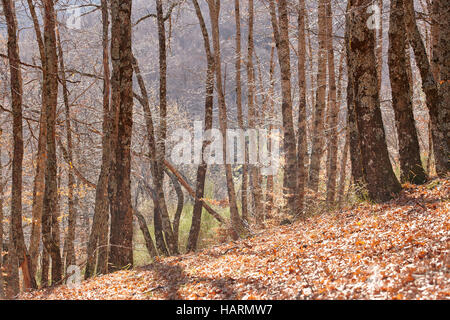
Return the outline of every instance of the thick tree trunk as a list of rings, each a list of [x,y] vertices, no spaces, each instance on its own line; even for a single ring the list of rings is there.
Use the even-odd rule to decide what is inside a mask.
[[[368,29],[366,23],[370,15],[365,11],[366,6],[370,4],[370,0],[350,0],[351,8],[349,21],[350,25],[349,40],[350,54],[349,69],[354,87],[354,106],[360,140],[360,145],[365,178],[370,199],[381,202],[389,200],[400,191],[401,187],[393,171],[389,158],[385,137],[385,133],[382,120],[378,92],[375,50],[375,35],[373,31]]]
[[[321,162],[324,144],[324,124],[325,104],[326,82],[327,52],[327,30],[326,7],[326,0],[319,0],[318,14],[319,50],[318,60],[317,83],[316,99],[314,115],[312,146],[309,174],[309,188],[315,192],[318,192],[320,174]]]
[[[19,274],[17,254],[15,252],[14,245],[10,242],[4,245],[4,250],[6,253],[3,257],[3,262],[5,270],[4,269],[6,289],[5,290],[5,295],[7,299],[14,299],[20,292]]]
[[[412,91],[411,84],[407,71],[411,66],[407,64],[406,53],[406,44],[405,27],[403,17],[403,11],[402,0],[392,0],[390,10],[389,45],[388,59],[391,84],[392,97],[398,135],[401,178],[401,182],[409,182],[417,184],[421,184],[425,182],[427,178],[421,162],[420,154],[420,150],[413,112],[411,95]]]
[[[131,142],[133,121],[132,117],[133,107],[133,65],[132,67],[133,58],[131,41],[132,35],[131,18],[132,0],[113,0],[111,5],[115,6],[112,17],[113,30],[120,30],[119,34],[112,34],[112,38],[121,37],[117,40],[111,41],[119,44],[118,48],[112,47],[115,50],[119,49],[119,62],[113,65],[113,74],[120,75],[115,79],[119,82],[113,89],[120,91],[116,95],[120,102],[117,113],[117,138],[115,150],[114,182],[117,194],[115,196],[111,205],[111,220],[109,262],[111,269],[107,271],[114,271],[133,266],[133,211],[131,201]],[[118,57],[113,54],[113,58]],[[119,66],[119,70],[115,69]]]
[[[350,46],[350,29],[351,25],[350,16],[350,8],[351,10],[350,2],[348,2],[346,21],[345,39],[346,47],[346,54],[347,74],[348,78],[347,85],[347,123],[349,135],[348,137],[349,141],[349,145],[351,162],[351,168],[353,180],[358,196],[362,195],[362,189],[366,184],[364,174],[360,144],[360,139],[356,119],[355,109],[354,105],[355,101],[354,95],[355,93],[354,89],[355,85],[352,72],[350,72],[352,63],[351,58],[352,54]]]
[[[0,129],[0,252],[3,252],[4,248],[3,243],[4,245],[4,236],[3,238],[4,230],[4,226],[3,222],[4,216],[3,208],[4,186],[3,176],[2,153],[2,146],[4,145],[2,141],[2,134],[3,132],[1,127]],[[2,272],[4,266],[3,261],[3,256],[4,255],[0,254],[0,299],[4,299],[4,272]]]
[[[439,79],[435,82],[438,82],[440,96],[442,100],[440,109],[438,116],[438,122],[442,124],[444,132],[444,141],[446,142],[441,144],[441,148],[446,148],[447,154],[447,166],[445,169],[445,161],[439,161],[439,173],[442,175],[449,171],[449,159],[450,137],[450,58],[450,28],[449,24],[450,18],[450,5],[448,0],[433,0],[437,4],[432,3],[437,7],[434,11],[440,13],[436,18],[439,23],[439,35],[436,47],[436,57],[438,58],[437,63],[439,71]]]
[[[439,90],[438,84],[435,81],[425,47],[423,42],[415,20],[414,4],[412,0],[403,0],[404,17],[408,39],[410,44],[414,51],[416,63],[421,75],[422,81],[422,88],[426,96],[426,102],[429,110],[432,126],[433,143],[437,174],[440,176],[445,176],[449,170],[448,130],[449,124],[449,105],[445,103],[442,96],[444,92]],[[444,57],[448,57],[448,38],[444,39],[445,29],[449,29],[446,21],[439,26],[445,28],[440,31],[439,39],[443,39],[443,46],[442,54],[444,55],[443,59],[447,65],[448,63]],[[442,7],[443,13],[448,12],[448,3]],[[445,80],[446,86],[448,86],[448,81]]]

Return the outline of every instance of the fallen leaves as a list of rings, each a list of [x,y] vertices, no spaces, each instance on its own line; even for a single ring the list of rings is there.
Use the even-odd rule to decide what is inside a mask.
[[[449,199],[450,181],[440,180],[430,185],[420,187],[408,185],[397,199],[382,205],[364,203],[351,210],[320,215],[289,225],[267,229],[254,238],[214,247],[194,254],[158,259],[152,264],[143,268],[118,272],[86,281],[79,288],[69,289],[65,286],[25,294],[20,298],[29,299],[450,299],[450,208]]]

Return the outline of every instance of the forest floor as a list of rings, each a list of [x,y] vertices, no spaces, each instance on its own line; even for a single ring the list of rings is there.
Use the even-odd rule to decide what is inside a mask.
[[[399,197],[385,204],[360,203],[351,208],[308,218],[290,225],[267,228],[251,238],[209,248],[197,253],[159,259],[146,267],[118,272],[82,282],[77,288],[72,289],[62,286],[24,294],[22,299],[450,299],[450,180],[435,180],[424,186],[405,185]]]

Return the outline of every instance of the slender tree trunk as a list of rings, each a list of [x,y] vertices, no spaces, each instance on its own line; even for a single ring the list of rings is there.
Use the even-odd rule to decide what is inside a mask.
[[[137,61],[134,57],[133,64],[134,72],[136,76],[141,93],[140,102],[143,108],[145,117],[148,141],[152,175],[154,179],[158,176],[157,152],[156,141],[153,122],[148,97],[147,90]],[[162,200],[155,195],[154,199],[154,230],[156,246],[160,254],[168,255],[169,254],[164,237],[160,209],[160,203]]]
[[[339,110],[339,105],[337,100],[335,67],[335,63],[334,59],[335,57],[333,43],[333,17],[331,5],[331,0],[326,0],[327,32],[328,72],[329,94],[330,99],[329,112],[329,130],[327,165],[327,196],[326,200],[329,207],[334,205],[336,190],[337,160],[338,148],[338,137],[337,133]],[[342,76],[343,54],[341,54],[339,65],[339,75],[338,84]]]
[[[343,203],[344,198],[346,181],[347,171],[346,171],[348,159],[349,147],[349,139],[350,141],[348,126],[345,131],[346,133],[344,136],[345,141],[344,146],[342,151],[342,155],[340,167],[339,182],[337,194],[337,204],[338,208],[341,208]]]
[[[65,108],[66,139],[67,141],[67,153],[69,165],[68,172],[68,192],[67,196],[68,202],[68,220],[67,233],[64,242],[63,258],[65,263],[66,270],[68,266],[76,264],[74,241],[75,241],[76,211],[74,197],[74,192],[75,180],[73,172],[73,148],[71,126],[71,122],[69,98],[69,94],[66,81],[64,60],[60,37],[58,29],[57,27],[56,32],[60,73],[60,78],[62,83],[63,93],[63,97]]]
[[[254,4],[253,0],[248,0],[248,39],[247,62],[247,84],[248,92],[247,96],[248,106],[248,124],[251,129],[255,129],[256,122],[255,91],[256,87],[255,78],[255,74],[253,58],[254,54]],[[252,191],[254,203],[253,214],[258,224],[262,223],[263,212],[262,193],[261,186],[259,182],[259,171],[256,165],[250,165],[250,178],[252,182]]]
[[[311,156],[309,172],[309,188],[315,192],[318,192],[320,173],[321,161],[323,153],[324,139],[324,122],[325,104],[326,82],[327,50],[327,30],[326,7],[326,0],[319,0],[318,14],[319,40],[318,70],[317,75],[317,86],[315,107]]]
[[[275,46],[272,46],[271,50],[270,59],[269,76],[269,80],[270,84],[268,97],[270,101],[269,104],[269,109],[268,111],[270,124],[269,126],[269,130],[272,131],[274,127],[273,122],[271,118],[274,114],[274,107],[275,103],[274,98],[274,91],[275,83],[274,76],[275,62],[274,58],[275,52]],[[274,207],[274,177],[275,173],[267,177],[266,188],[266,196],[265,217],[272,217],[272,211]],[[271,154],[272,152],[272,139],[268,139],[268,153]]]
[[[202,33],[206,58],[207,60],[207,70],[205,88],[205,121],[204,119],[205,130],[209,130],[212,129],[214,96],[214,57],[211,49],[208,31],[199,5],[197,0],[192,0]],[[202,145],[202,154],[201,163],[198,168],[197,171],[196,196],[198,200],[195,200],[191,227],[188,240],[187,249],[188,252],[196,250],[201,226],[202,204],[200,200],[204,197],[204,191],[207,168],[206,162],[204,162],[203,157],[204,152],[208,145],[205,140]],[[239,115],[240,94],[240,79],[237,85],[238,95],[238,113]],[[244,183],[245,179],[243,176],[243,190],[242,201],[244,201]],[[240,112],[242,117],[242,104]],[[240,53],[239,55],[239,67],[240,65]]]
[[[433,143],[437,174],[444,177],[449,170],[448,130],[449,124],[449,106],[442,98],[443,91],[440,91],[438,86],[433,76],[432,70],[427,55],[426,50],[415,20],[414,5],[412,0],[403,0],[404,16],[407,34],[409,42],[414,52],[417,66],[420,72],[422,80],[422,88],[425,94],[427,106],[429,110],[432,126]],[[448,55],[448,41],[444,40],[443,50],[444,58]],[[448,11],[448,3],[443,6],[444,13]],[[440,31],[440,39],[445,37],[442,36],[446,29]],[[446,26],[449,24],[445,22],[439,27]]]
[[[108,237],[109,206],[108,197],[108,185],[109,179],[108,174],[110,170],[110,155],[111,151],[110,142],[113,118],[110,108],[110,94],[111,90],[110,77],[109,54],[109,25],[108,4],[108,0],[102,0],[102,22],[103,30],[102,34],[103,56],[103,124],[102,128],[103,132],[102,143],[102,163],[96,189],[96,196],[94,212],[94,217],[87,249],[88,254],[85,275],[86,279],[93,275],[95,268],[96,256],[98,257],[97,262],[97,274],[103,274],[107,273]]]
[[[298,168],[297,159],[297,152],[295,134],[293,124],[292,105],[291,82],[290,57],[289,38],[288,28],[289,22],[287,8],[287,0],[282,0],[278,1],[278,18],[277,15],[274,0],[269,1],[270,8],[272,28],[274,32],[274,36],[277,49],[281,78],[282,104],[282,118],[284,133],[284,145],[285,159],[286,163],[284,172],[285,176],[284,181],[284,194],[287,204],[287,208],[292,215],[298,214],[298,202],[296,198],[297,194],[297,172]]]
[[[39,256],[39,247],[41,240],[41,225],[43,205],[44,194],[43,190],[45,189],[46,143],[47,130],[46,125],[46,114],[45,109],[47,104],[46,99],[47,98],[45,85],[47,77],[46,68],[46,59],[42,34],[40,28],[39,22],[34,5],[32,0],[27,0],[32,18],[40,55],[42,69],[41,96],[41,110],[39,124],[38,148],[36,158],[36,168],[33,189],[32,220],[32,227],[30,239],[29,252],[31,259],[32,276],[35,277]]]
[[[227,112],[224,92],[222,78],[221,58],[219,25],[220,7],[220,0],[207,0],[211,19],[212,38],[214,51],[216,84],[218,97],[219,121],[220,129],[223,139],[223,158],[225,165],[226,182],[227,184],[228,198],[230,205],[231,231],[230,229],[233,240],[237,240],[239,237],[242,230],[242,224],[237,205],[235,189],[233,179],[231,164],[227,164],[227,141],[226,137],[227,127]]]
[[[15,3],[11,0],[2,0],[3,4],[3,8],[7,24],[8,42],[8,54],[10,70],[10,81],[12,108],[13,124],[13,148],[12,171],[11,210],[11,236],[14,248],[13,252],[17,255],[17,260],[23,272],[24,288],[29,289],[37,287],[31,273],[31,261],[25,243],[22,224],[22,170],[24,149],[23,144],[22,105],[22,94],[23,90],[19,51],[17,23],[15,9]]]
[[[414,118],[411,95],[412,91],[410,78],[406,71],[412,67],[407,64],[406,53],[406,44],[405,27],[403,19],[403,11],[402,0],[392,0],[390,11],[389,46],[389,55],[388,59],[392,94],[393,106],[395,114],[399,145],[399,149],[401,176],[401,181],[421,184],[425,182],[427,178],[421,162],[419,143]]]
[[[303,213],[305,192],[306,172],[306,168],[305,164],[307,155],[307,139],[306,120],[307,116],[306,107],[306,68],[305,64],[306,56],[306,45],[305,22],[305,17],[306,13],[304,0],[299,0],[298,21],[298,49],[297,47],[298,55],[299,101],[298,132],[297,157],[298,172],[297,175],[297,205],[299,213]]]
[[[161,217],[162,225],[166,241],[170,254],[174,255],[178,254],[178,249],[176,246],[176,241],[170,220],[163,190],[164,170],[163,170],[165,154],[165,143],[167,136],[167,64],[165,20],[164,16],[162,0],[156,0],[157,19],[159,47],[159,77],[160,82],[159,89],[159,93],[160,123],[157,138],[157,176],[154,177],[155,188],[158,196],[159,204],[159,210]]]
[[[55,129],[58,86],[58,62],[56,46],[56,38],[55,29],[56,27],[53,1],[44,0],[44,45],[46,60],[46,71],[47,75],[45,88],[47,97],[46,102],[47,140],[46,138],[47,149],[47,153],[45,177],[45,185],[44,202],[42,218],[42,232],[44,245],[52,260],[52,284],[58,283],[62,277],[62,263],[59,242],[53,236],[57,221],[58,212],[57,179],[56,135]]]
[[[370,18],[365,8],[370,4],[370,0],[350,0],[351,7],[349,40],[350,52],[349,71],[351,75],[354,87],[354,106],[360,140],[360,145],[365,178],[370,199],[379,202],[387,201],[400,191],[401,187],[393,171],[389,158],[385,137],[385,133],[382,120],[378,93],[375,48],[375,33],[367,28],[366,22]]]
[[[236,100],[237,110],[238,124],[240,129],[244,130],[244,120],[242,104],[242,98],[241,63],[242,59],[241,44],[241,25],[240,4],[240,0],[235,0],[235,12],[236,34],[235,62],[236,78]],[[242,170],[241,204],[242,210],[242,220],[248,220],[248,170],[247,157],[246,155]],[[242,143],[246,146],[245,139]],[[247,151],[247,147],[245,147],[246,153]]]
[[[114,271],[133,266],[133,211],[131,201],[131,143],[133,120],[132,122],[133,102],[133,68],[132,64],[133,60],[132,47],[131,41],[132,35],[131,18],[132,0],[113,0],[112,4],[115,8],[112,20],[113,30],[120,30],[119,34],[112,34],[113,38],[118,37],[119,58],[119,62],[113,65],[113,74],[118,74],[118,87],[112,88],[120,91],[115,95],[119,97],[120,104],[118,105],[117,142],[115,150],[116,162],[115,160],[114,174],[115,184],[117,193],[111,205],[111,219],[110,242],[109,261],[110,271]],[[115,26],[119,23],[119,27]],[[116,50],[115,46],[112,50]],[[113,58],[117,57],[113,54]],[[117,66],[120,70],[116,70]]]

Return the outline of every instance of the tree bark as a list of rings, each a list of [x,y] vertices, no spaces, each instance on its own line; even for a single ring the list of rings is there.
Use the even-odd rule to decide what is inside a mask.
[[[346,47],[346,53],[347,75],[348,79],[347,84],[347,123],[349,134],[349,143],[351,163],[351,168],[353,180],[358,196],[362,196],[362,190],[366,185],[364,174],[360,144],[360,138],[356,121],[356,116],[354,104],[355,102],[354,93],[355,84],[351,70],[352,58],[351,60],[352,54],[350,46],[350,30],[351,26],[350,15],[351,6],[349,1],[348,3],[346,21],[345,39]]]
[[[244,130],[244,118],[242,106],[242,90],[241,69],[242,65],[241,36],[241,25],[240,4],[240,0],[235,0],[235,12],[236,34],[235,62],[236,78],[236,100],[237,110],[238,124],[240,129]],[[242,167],[241,205],[241,215],[243,220],[248,220],[248,171],[247,156]],[[241,142],[246,146],[245,141]],[[246,153],[247,151],[247,147],[245,147]]]
[[[72,265],[76,265],[75,249],[74,245],[76,232],[75,233],[76,221],[76,215],[77,215],[74,198],[74,192],[75,180],[73,172],[73,147],[71,125],[71,120],[69,98],[69,93],[68,91],[65,73],[65,67],[61,42],[58,28],[56,28],[56,34],[57,40],[60,75],[63,91],[63,97],[65,109],[66,140],[67,142],[67,154],[69,162],[68,175],[68,192],[67,196],[68,204],[68,220],[67,233],[64,242],[63,258],[65,263],[65,269]]]
[[[178,249],[176,246],[176,241],[170,220],[163,189],[164,173],[163,164],[165,156],[165,143],[167,136],[167,67],[166,38],[165,21],[162,0],[156,0],[157,19],[158,31],[159,55],[159,102],[160,120],[159,129],[157,132],[157,141],[156,150],[157,166],[156,175],[154,178],[155,189],[158,196],[159,210],[155,212],[159,212],[161,216],[162,227],[164,232],[167,245],[170,254],[174,255],[178,254]]]
[[[434,78],[426,50],[415,20],[414,4],[412,0],[403,0],[404,16],[408,40],[414,52],[416,63],[421,75],[422,81],[422,88],[426,97],[426,103],[429,110],[432,126],[433,144],[436,167],[437,174],[440,176],[445,176],[449,170],[448,130],[449,124],[449,110],[450,106],[442,99],[443,92],[439,90],[438,86]],[[448,41],[443,40],[443,52],[444,58],[448,56]],[[445,13],[449,10],[448,4],[442,7]],[[440,31],[440,39],[445,38],[442,35],[446,29]],[[442,26],[449,28],[446,20]],[[446,85],[448,86],[448,81],[445,81]]]
[[[109,174],[111,163],[111,144],[110,140],[114,116],[110,109],[110,94],[111,90],[109,58],[109,17],[108,4],[107,0],[102,0],[101,4],[102,8],[102,20],[103,72],[103,122],[102,129],[103,133],[102,142],[102,163],[97,183],[93,223],[91,229],[87,250],[87,261],[85,273],[85,280],[93,275],[95,268],[97,255],[97,274],[104,274],[108,272],[107,266],[108,244],[108,229],[109,213],[108,190]]]
[[[246,67],[247,71],[247,86],[248,116],[248,124],[251,129],[255,129],[256,122],[255,91],[256,87],[255,78],[255,74],[253,58],[254,54],[254,4],[253,0],[248,0],[248,38],[247,63]],[[259,180],[259,171],[257,165],[250,165],[250,178],[252,183],[253,205],[254,203],[253,214],[258,224],[262,224],[263,213],[262,192]]]
[[[205,115],[204,122],[205,130],[209,130],[212,129],[214,96],[214,57],[211,48],[209,36],[207,28],[199,5],[197,0],[192,0],[202,33],[202,34],[207,64],[207,70],[205,84]],[[191,228],[189,234],[187,248],[188,253],[197,249],[197,244],[201,226],[202,204],[200,200],[204,195],[205,180],[206,180],[207,165],[203,159],[203,155],[208,144],[204,141],[202,145],[202,154],[201,163],[197,169],[196,192],[195,194],[197,198],[195,201],[194,205]],[[240,111],[242,117],[242,111],[240,87],[240,68],[239,66],[239,78],[237,74],[237,94],[238,116]],[[244,188],[243,190],[242,201],[244,201]],[[240,65],[240,52],[239,54],[239,64]],[[243,187],[245,179],[243,176]],[[236,5],[239,5],[238,0]]]
[[[318,14],[319,46],[317,80],[316,102],[315,105],[313,130],[312,147],[309,174],[309,180],[308,184],[310,189],[317,193],[319,187],[320,169],[324,143],[324,124],[325,104],[326,82],[327,52],[327,30],[326,7],[326,0],[319,0]]]
[[[270,0],[269,4],[270,6],[271,21],[277,50],[280,69],[282,98],[282,120],[284,132],[284,150],[286,163],[284,172],[285,176],[284,181],[284,195],[287,204],[287,208],[292,215],[296,215],[299,213],[297,205],[297,170],[298,170],[295,132],[293,125],[291,82],[290,55],[289,40],[289,29],[288,31],[289,20],[286,0],[281,0],[277,2],[278,6],[278,17],[277,15],[274,1]]]
[[[62,263],[59,245],[59,241],[54,236],[58,216],[57,175],[56,136],[55,128],[56,122],[56,114],[58,86],[58,64],[55,28],[56,28],[54,6],[53,1],[44,0],[44,45],[46,60],[46,71],[47,75],[45,88],[47,97],[46,100],[46,109],[47,135],[46,139],[47,149],[47,153],[45,177],[45,185],[44,202],[42,218],[42,232],[44,245],[52,260],[52,276],[51,280],[52,284],[58,283],[62,278]]]
[[[425,182],[427,178],[421,162],[419,142],[414,119],[411,95],[412,91],[410,78],[407,71],[411,66],[407,64],[406,53],[406,44],[405,27],[403,17],[403,11],[402,0],[392,0],[390,10],[389,45],[388,60],[391,85],[392,98],[398,136],[401,177],[401,182],[408,182],[417,184],[421,184]]]
[[[2,0],[3,4],[3,8],[7,24],[8,42],[8,54],[10,70],[10,81],[13,124],[13,151],[12,168],[11,201],[11,231],[10,238],[14,247],[12,251],[17,257],[17,261],[22,269],[25,289],[35,288],[36,285],[31,273],[31,261],[25,243],[22,224],[22,170],[24,150],[23,141],[22,106],[22,95],[23,91],[18,39],[18,30],[15,9],[15,3],[11,0]],[[14,261],[15,257],[11,257],[11,261]]]
[[[390,161],[385,138],[385,133],[382,120],[378,92],[375,50],[375,32],[368,29],[366,23],[370,16],[364,9],[370,4],[370,0],[350,0],[351,9],[349,22],[350,24],[349,41],[350,53],[349,70],[354,88],[354,107],[360,140],[360,145],[365,178],[367,182],[368,195],[371,200],[378,202],[388,201],[402,189],[393,171]]]
[[[4,232],[4,226],[3,222],[4,216],[3,206],[4,188],[3,175],[2,152],[2,146],[4,145],[2,141],[2,134],[3,132],[0,126],[0,299],[4,298],[4,272],[2,272],[4,266],[3,259],[4,261],[2,252],[4,251],[4,240],[3,236]]]
[[[36,158],[36,168],[33,189],[32,220],[32,227],[30,239],[29,252],[31,260],[31,268],[32,276],[35,277],[39,256],[39,247],[41,240],[41,227],[43,204],[45,184],[46,148],[46,138],[47,134],[46,121],[46,114],[45,109],[47,104],[46,99],[47,98],[45,85],[47,76],[46,69],[46,59],[42,34],[40,28],[39,21],[35,9],[35,7],[32,0],[27,0],[32,18],[40,55],[42,71],[41,93],[41,110],[39,124],[38,148]]]
[[[329,140],[328,138],[327,173],[327,190],[326,201],[328,206],[331,207],[334,205],[336,192],[337,158],[338,150],[338,137],[337,133],[339,110],[339,106],[337,98],[336,78],[335,63],[334,59],[335,57],[333,43],[333,15],[331,5],[331,0],[327,0],[326,3],[327,45],[328,75],[329,95],[330,99],[329,112],[328,132]],[[339,65],[339,75],[338,84],[342,76],[343,53],[341,55]]]
[[[306,45],[305,22],[305,17],[306,13],[304,0],[299,0],[298,21],[298,48],[297,46],[298,56],[299,100],[298,131],[297,156],[298,173],[297,174],[297,202],[298,212],[302,214],[304,207],[305,188],[306,176],[306,168],[305,164],[308,153],[307,148],[307,138],[306,121],[307,117],[306,102],[306,68],[305,64],[306,56]]]
[[[113,171],[113,177],[116,193],[111,204],[111,223],[109,260],[110,272],[133,266],[133,211],[131,201],[131,150],[133,99],[133,89],[132,85],[133,71],[132,63],[133,59],[131,41],[132,32],[131,21],[132,0],[112,0],[112,52],[114,51],[113,59],[119,58],[113,65],[113,71],[116,83],[112,90],[118,90],[113,97],[119,98],[117,114],[117,132],[115,150],[115,160]],[[116,29],[119,33],[115,34]]]
[[[216,85],[218,97],[219,121],[220,129],[223,139],[223,158],[225,165],[226,182],[230,207],[231,228],[230,231],[232,239],[236,241],[239,237],[243,227],[241,219],[238,212],[235,189],[232,172],[231,164],[227,164],[227,141],[226,137],[227,127],[227,111],[223,86],[222,77],[220,41],[219,21],[220,11],[220,0],[207,0],[211,19],[212,38],[214,51],[215,69]]]

